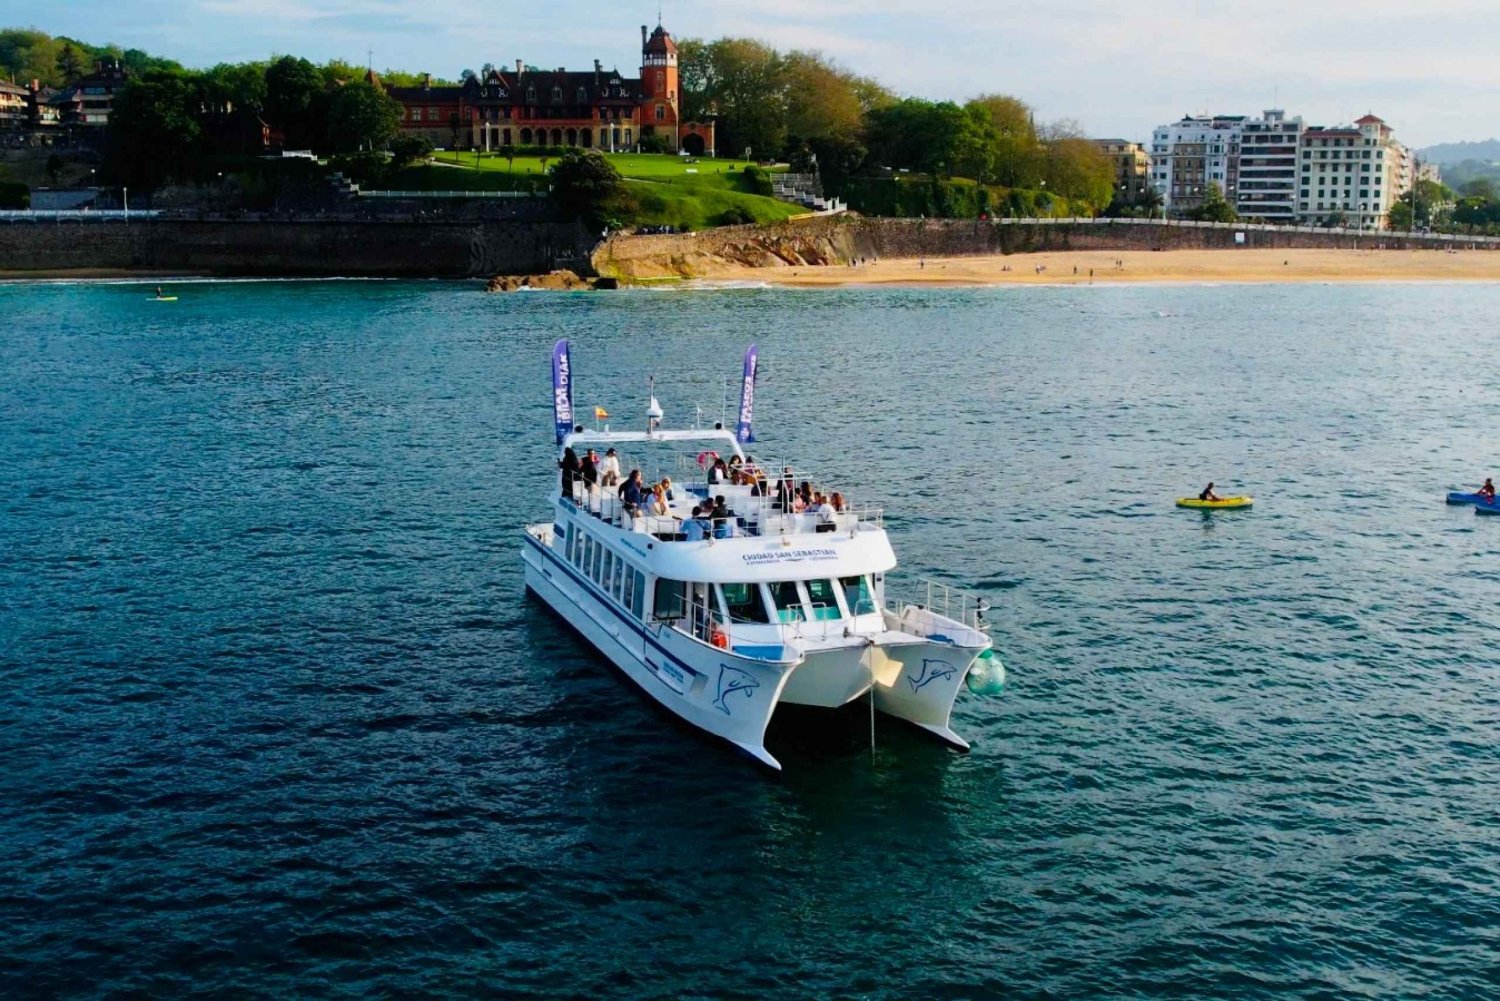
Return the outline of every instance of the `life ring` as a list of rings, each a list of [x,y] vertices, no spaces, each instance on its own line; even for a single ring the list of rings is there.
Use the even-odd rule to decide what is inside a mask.
[[[715,627],[711,633],[710,641],[712,646],[721,649],[727,649],[728,645],[728,637],[726,633]]]

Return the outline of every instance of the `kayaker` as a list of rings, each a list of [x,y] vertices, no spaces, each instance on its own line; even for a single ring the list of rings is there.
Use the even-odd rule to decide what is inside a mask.
[[[1487,478],[1481,488],[1477,491],[1478,495],[1484,498],[1489,503],[1495,503],[1496,492],[1491,478]]]
[[[1207,502],[1216,502],[1222,499],[1215,494],[1213,490],[1214,486],[1213,482],[1209,482],[1207,486],[1199,495],[1199,500]]]

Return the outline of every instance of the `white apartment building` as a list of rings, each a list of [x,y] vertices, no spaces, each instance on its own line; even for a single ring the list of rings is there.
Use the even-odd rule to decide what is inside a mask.
[[[1161,197],[1165,211],[1171,216],[1181,216],[1201,206],[1209,183],[1217,184],[1232,204],[1237,194],[1240,129],[1246,116],[1189,116],[1154,130],[1150,151],[1151,160],[1150,179]]]
[[[1390,127],[1375,115],[1367,115],[1350,126],[1308,128],[1303,134],[1299,159],[1297,214],[1299,222],[1315,225],[1333,223],[1366,230],[1386,229],[1390,208],[1412,185],[1414,166],[1404,146],[1394,140]]]
[[[1151,180],[1161,195],[1168,214],[1179,217],[1201,206],[1205,190],[1210,183],[1217,184],[1227,199],[1243,217],[1288,223],[1295,221],[1299,143],[1306,125],[1300,117],[1288,118],[1282,109],[1267,109],[1259,119],[1246,116],[1189,116],[1154,131],[1151,149]]]
[[[1281,109],[1267,109],[1261,119],[1247,119],[1242,123],[1239,151],[1237,198],[1233,198],[1238,214],[1247,219],[1276,223],[1292,223],[1296,221],[1298,185],[1298,153],[1306,126],[1300,117],[1288,118]]]

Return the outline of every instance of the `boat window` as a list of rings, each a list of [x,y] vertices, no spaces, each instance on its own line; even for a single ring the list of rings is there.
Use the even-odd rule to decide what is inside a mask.
[[[720,586],[725,606],[731,622],[769,623],[771,619],[763,601],[759,586],[752,583],[725,583]]]
[[[658,578],[654,591],[653,618],[660,620],[682,619],[686,615],[685,583],[681,581]]]
[[[633,575],[633,586],[631,610],[638,618],[643,616],[645,603],[645,584],[646,578],[644,574],[638,571]]]
[[[593,550],[593,556],[589,572],[590,577],[596,582],[600,580],[602,563],[605,555],[605,551],[601,542],[596,541]]]
[[[840,577],[840,583],[844,590],[847,605],[852,615],[870,614],[877,611],[873,591],[868,574],[849,577]]]
[[[813,579],[806,582],[814,620],[835,620],[843,617],[837,598],[838,589],[831,579]]]
[[[622,559],[616,559],[614,574],[611,586],[612,594],[622,605],[626,603],[628,593],[624,582],[627,568]]]
[[[610,579],[613,568],[614,555],[612,551],[605,549],[603,554],[602,563],[602,568],[596,576],[596,581],[604,590],[608,591],[610,586]]]
[[[805,621],[806,615],[796,581],[784,581],[782,582],[773,582],[768,585],[772,601],[777,611],[778,619],[782,622]]]
[[[577,565],[587,573],[593,545],[593,537],[585,534],[578,550],[578,558]]]

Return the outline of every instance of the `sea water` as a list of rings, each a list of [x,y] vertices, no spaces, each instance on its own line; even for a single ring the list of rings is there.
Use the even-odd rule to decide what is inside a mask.
[[[0,286],[0,984],[9,996],[113,993],[356,996],[1039,998],[1489,998],[1500,986],[1500,524],[1442,500],[1500,471],[1500,287],[1418,284],[815,291],[732,289],[498,296],[447,283],[172,283],[176,304],[149,302],[152,284]],[[779,776],[671,719],[522,588],[519,535],[553,482],[548,348],[571,337],[580,411],[603,405],[617,428],[642,425],[651,374],[671,426],[722,415],[746,344],[761,345],[756,449],[797,457],[827,486],[884,508],[903,572],[934,574],[986,595],[1009,682],[1001,698],[961,697],[953,725],[975,745],[965,756],[881,718],[872,754],[863,710],[777,719],[769,737]],[[1220,493],[1255,495],[1253,511],[1202,513],[1172,507],[1212,479]]]

